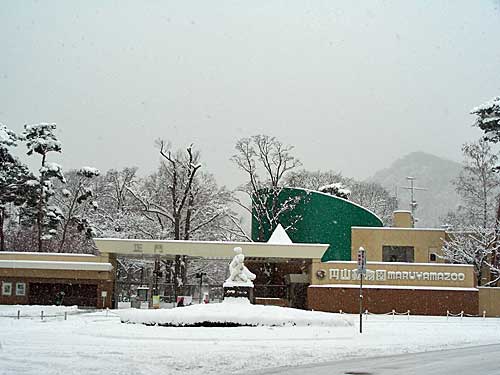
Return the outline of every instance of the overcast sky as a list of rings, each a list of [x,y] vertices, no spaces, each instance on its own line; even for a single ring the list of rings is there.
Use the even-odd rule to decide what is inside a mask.
[[[80,1],[2,1],[0,9],[0,122],[15,130],[21,130],[24,123],[57,122],[64,155],[57,159],[66,169],[89,165],[104,170],[138,165],[143,174],[155,170],[159,159],[153,140],[162,136],[180,148],[192,142],[201,150],[206,170],[215,174],[220,184],[234,187],[245,179],[229,160],[237,138],[264,133],[296,146],[295,152],[308,170],[340,170],[347,176],[365,178],[409,152],[421,150],[454,160],[461,160],[460,144],[480,137],[479,130],[471,127],[470,109],[500,93],[500,2],[496,0],[472,1],[192,1],[138,1],[132,2]]]

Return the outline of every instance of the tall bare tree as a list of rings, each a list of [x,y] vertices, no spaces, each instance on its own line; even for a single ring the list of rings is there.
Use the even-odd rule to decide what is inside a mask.
[[[463,201],[462,209],[468,221],[467,225],[477,225],[486,228],[495,224],[495,211],[496,201],[499,190],[500,178],[495,168],[498,161],[497,155],[493,152],[489,143],[486,140],[482,139],[477,142],[463,144],[462,149],[464,160],[462,170],[454,183],[457,192]]]
[[[228,203],[232,194],[223,188],[218,188],[212,176],[201,171],[200,154],[194,150],[192,145],[183,150],[173,151],[171,145],[161,139],[157,143],[162,159],[158,171],[144,180],[142,184],[138,184],[126,188],[140,204],[143,215],[151,222],[156,224],[156,238],[162,239],[188,240],[193,238],[216,239],[212,229],[220,227],[221,221],[227,220]],[[186,257],[177,255],[172,268],[174,284],[177,294],[182,293],[186,280]]]
[[[256,135],[238,140],[235,147],[236,152],[231,159],[239,168],[247,174],[248,182],[242,186],[238,190],[249,196],[250,206],[239,200],[237,202],[240,206],[253,216],[258,225],[259,240],[264,240],[264,228],[268,226],[272,229],[276,227],[282,214],[291,209],[298,203],[296,198],[289,198],[280,203],[279,196],[282,190],[284,179],[288,173],[301,165],[300,161],[291,154],[293,146],[284,144],[274,137],[266,135]]]
[[[500,95],[491,100],[471,110],[471,114],[476,116],[474,125],[480,128],[484,133],[484,138],[487,142],[496,143],[500,142]],[[500,231],[498,223],[500,223],[500,198],[498,201],[494,225],[496,229],[496,243],[500,242]],[[495,250],[492,255],[492,263],[494,267],[498,269],[500,264],[500,257],[497,251]]]

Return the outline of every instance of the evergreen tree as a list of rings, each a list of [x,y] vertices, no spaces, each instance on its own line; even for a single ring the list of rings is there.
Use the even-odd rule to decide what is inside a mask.
[[[29,186],[25,183],[33,178],[27,167],[16,158],[10,154],[8,147],[12,147],[16,146],[17,137],[15,133],[4,125],[0,123],[0,251],[5,251],[5,238],[4,227],[7,217],[7,206],[11,204],[19,207],[27,202],[30,194]]]
[[[476,115],[476,120],[474,125],[479,127],[485,134],[484,139],[489,142],[496,143],[500,142],[500,97],[495,97],[491,100],[471,110],[471,114]]]
[[[25,142],[28,149],[27,155],[39,154],[41,158],[41,166],[39,170],[39,174],[35,179],[28,181],[29,185],[34,187],[36,192],[33,214],[36,222],[37,233],[38,251],[43,252],[43,240],[51,239],[57,232],[57,228],[64,217],[60,207],[53,205],[49,205],[49,199],[55,194],[52,179],[56,179],[63,183],[66,182],[62,172],[61,166],[55,163],[46,161],[48,154],[52,152],[61,152],[61,145],[55,134],[56,124],[41,123],[32,125],[25,125],[22,137]]]

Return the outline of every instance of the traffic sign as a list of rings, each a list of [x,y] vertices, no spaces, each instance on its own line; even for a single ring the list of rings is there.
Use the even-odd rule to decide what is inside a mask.
[[[365,275],[366,273],[366,252],[364,248],[362,247],[360,247],[358,251],[357,260],[357,269],[358,273]]]

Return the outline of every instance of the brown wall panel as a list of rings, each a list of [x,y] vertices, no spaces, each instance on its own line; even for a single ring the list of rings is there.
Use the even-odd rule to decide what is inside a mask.
[[[49,278],[23,277],[2,277],[0,281],[0,287],[1,285],[1,281],[12,282],[13,286],[13,295],[9,296],[3,296],[0,289],[0,304],[24,304],[33,303],[29,300],[30,290],[30,283],[66,285],[78,284],[85,285],[97,285],[95,299],[97,308],[112,308],[113,282],[111,281],[99,280],[71,279]],[[26,296],[15,296],[15,282],[22,282],[26,283]],[[52,297],[48,297],[46,301],[42,298],[35,301],[38,304],[53,304]],[[103,303],[103,299],[101,295],[102,290],[107,292],[107,296],[104,301],[104,306]]]
[[[403,289],[379,289],[372,288],[363,290],[364,300],[364,308],[373,313],[386,313],[391,311],[404,312],[408,310],[414,315],[446,315],[447,310],[455,314],[463,311],[467,314],[477,315],[479,308],[479,295],[478,291]],[[359,313],[359,289],[353,288],[308,287],[308,308],[314,310],[332,312],[337,312],[341,310],[348,313]]]

